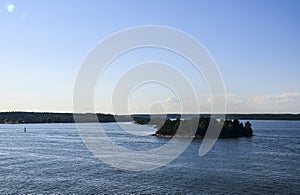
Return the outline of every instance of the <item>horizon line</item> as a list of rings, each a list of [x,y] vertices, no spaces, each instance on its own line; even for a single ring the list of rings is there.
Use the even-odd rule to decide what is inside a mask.
[[[299,115],[300,113],[300,112],[296,113],[288,112],[280,112],[282,113],[276,112],[277,113],[273,112],[248,112],[250,113],[241,112],[223,113],[180,113],[173,112],[167,113],[133,113],[121,114],[101,112],[86,112],[76,113],[68,111],[0,111],[0,114],[5,113],[40,113],[59,114],[104,114],[117,116],[120,115],[118,116],[124,115],[122,116],[129,115],[166,115],[170,114],[179,115],[199,115],[203,114],[208,115],[208,114],[213,115],[221,115],[240,114],[248,115],[263,114],[269,114],[273,115],[278,114],[286,114]]]

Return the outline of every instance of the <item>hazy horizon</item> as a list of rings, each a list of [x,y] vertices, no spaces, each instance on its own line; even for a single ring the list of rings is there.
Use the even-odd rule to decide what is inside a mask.
[[[15,111],[1,111],[0,113],[15,112],[22,112],[27,113],[25,112],[31,113],[29,112],[40,113],[56,113],[73,114],[103,114],[120,115],[128,115],[124,113],[118,114],[106,112],[77,112],[59,111],[55,112],[51,111],[23,111],[17,110]],[[146,114],[153,115],[157,115],[174,114],[193,115],[202,114],[212,114],[212,113],[208,113],[203,112],[197,113],[183,113],[170,112],[166,113],[130,113],[130,115],[144,115],[142,114],[148,115]],[[256,114],[293,114],[295,115],[300,114],[300,111],[299,113],[283,112],[273,113],[269,112],[254,113],[256,112],[250,113],[252,112],[246,113],[241,112],[239,113],[234,113],[230,112],[232,113],[225,113],[225,115],[238,114],[243,114],[247,115]],[[223,114],[221,113],[213,113],[215,116],[216,115]]]

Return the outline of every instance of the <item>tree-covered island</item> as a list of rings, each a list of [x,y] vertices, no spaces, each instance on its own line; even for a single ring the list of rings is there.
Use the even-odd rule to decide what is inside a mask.
[[[253,131],[251,127],[251,122],[246,122],[245,124],[241,123],[238,119],[231,120],[227,119],[224,121],[219,121],[213,118],[207,117],[201,117],[199,118],[194,118],[190,119],[182,120],[178,118],[174,120],[168,119],[164,120],[160,118],[155,118],[151,120],[148,118],[140,118],[135,120],[136,123],[143,124],[147,124],[154,125],[157,129],[154,135],[160,137],[171,137],[175,136],[180,137],[188,137],[203,138],[209,127],[211,132],[217,129],[221,129],[219,137],[222,138],[231,138],[246,137],[250,137],[253,135]]]

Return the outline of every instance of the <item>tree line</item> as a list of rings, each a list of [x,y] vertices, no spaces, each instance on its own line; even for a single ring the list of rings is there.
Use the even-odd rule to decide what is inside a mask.
[[[74,123],[74,117],[72,113],[58,113],[36,112],[3,112],[1,113],[0,114],[0,123],[3,124],[14,124],[33,123]],[[77,122],[114,122],[116,121],[114,115],[108,114],[95,114],[97,115],[96,119],[98,120],[96,121],[95,120],[95,115],[93,114],[74,114],[78,116],[75,118],[79,120]]]
[[[0,112],[0,124],[8,124],[31,123],[74,123],[74,117],[73,113],[60,113],[38,112]],[[166,117],[169,119],[179,118],[186,119],[191,119],[195,117],[210,117],[210,114],[203,114],[199,115],[193,114],[182,114],[152,115],[146,114],[124,115],[117,115],[98,113],[97,116],[97,121],[95,121],[94,114],[85,113],[87,114],[75,114],[77,119],[80,119],[76,122],[107,122],[126,121],[126,122],[135,120],[136,121],[140,120],[140,124],[144,120],[145,123],[152,118],[152,120],[158,118]],[[244,120],[300,120],[300,114],[228,114],[224,117],[229,120],[235,119]],[[214,117],[218,118],[218,115],[214,115]]]
[[[136,123],[142,124],[146,124],[155,125],[158,130],[156,131],[155,136],[173,136],[175,135],[181,137],[196,137],[203,138],[207,131],[209,127],[212,132],[218,128],[221,129],[219,137],[225,138],[246,137],[250,137],[253,135],[253,131],[251,125],[249,121],[244,124],[237,119],[232,120],[228,119],[219,121],[214,118],[206,117],[201,117],[199,118],[195,117],[195,118],[184,120],[179,119],[181,118],[173,119],[168,119],[164,120],[161,118],[155,118],[151,120],[148,118],[139,118],[135,119]]]

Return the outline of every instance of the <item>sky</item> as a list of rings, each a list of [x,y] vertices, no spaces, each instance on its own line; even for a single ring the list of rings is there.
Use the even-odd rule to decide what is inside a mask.
[[[243,1],[235,0],[193,0],[186,1],[172,0],[135,0],[120,1],[88,0],[62,1],[56,0],[46,1],[30,0],[24,1],[13,0],[0,2],[0,111],[31,111],[54,112],[73,112],[73,91],[77,76],[84,61],[92,49],[112,34],[128,28],[144,25],[154,25],[170,27],[185,32],[200,42],[206,49],[217,64],[225,86],[227,98],[227,113],[300,113],[300,1],[294,0],[247,0]],[[95,97],[94,107],[96,112],[123,114],[116,109],[123,101],[117,98],[112,102],[114,90],[122,76],[135,65],[147,61],[158,61],[170,64],[181,73],[187,77],[197,94],[201,112],[209,112],[212,103],[216,104],[218,100],[211,97],[207,84],[201,74],[195,72],[192,64],[176,54],[162,49],[152,48],[143,48],[124,54],[110,64],[99,79],[94,93]],[[128,100],[128,112],[133,113],[148,113],[177,112],[182,111],[178,94],[171,88],[158,83],[147,83],[135,88]],[[164,73],[166,77],[172,78],[172,74]],[[195,107],[191,102],[190,107]]]

